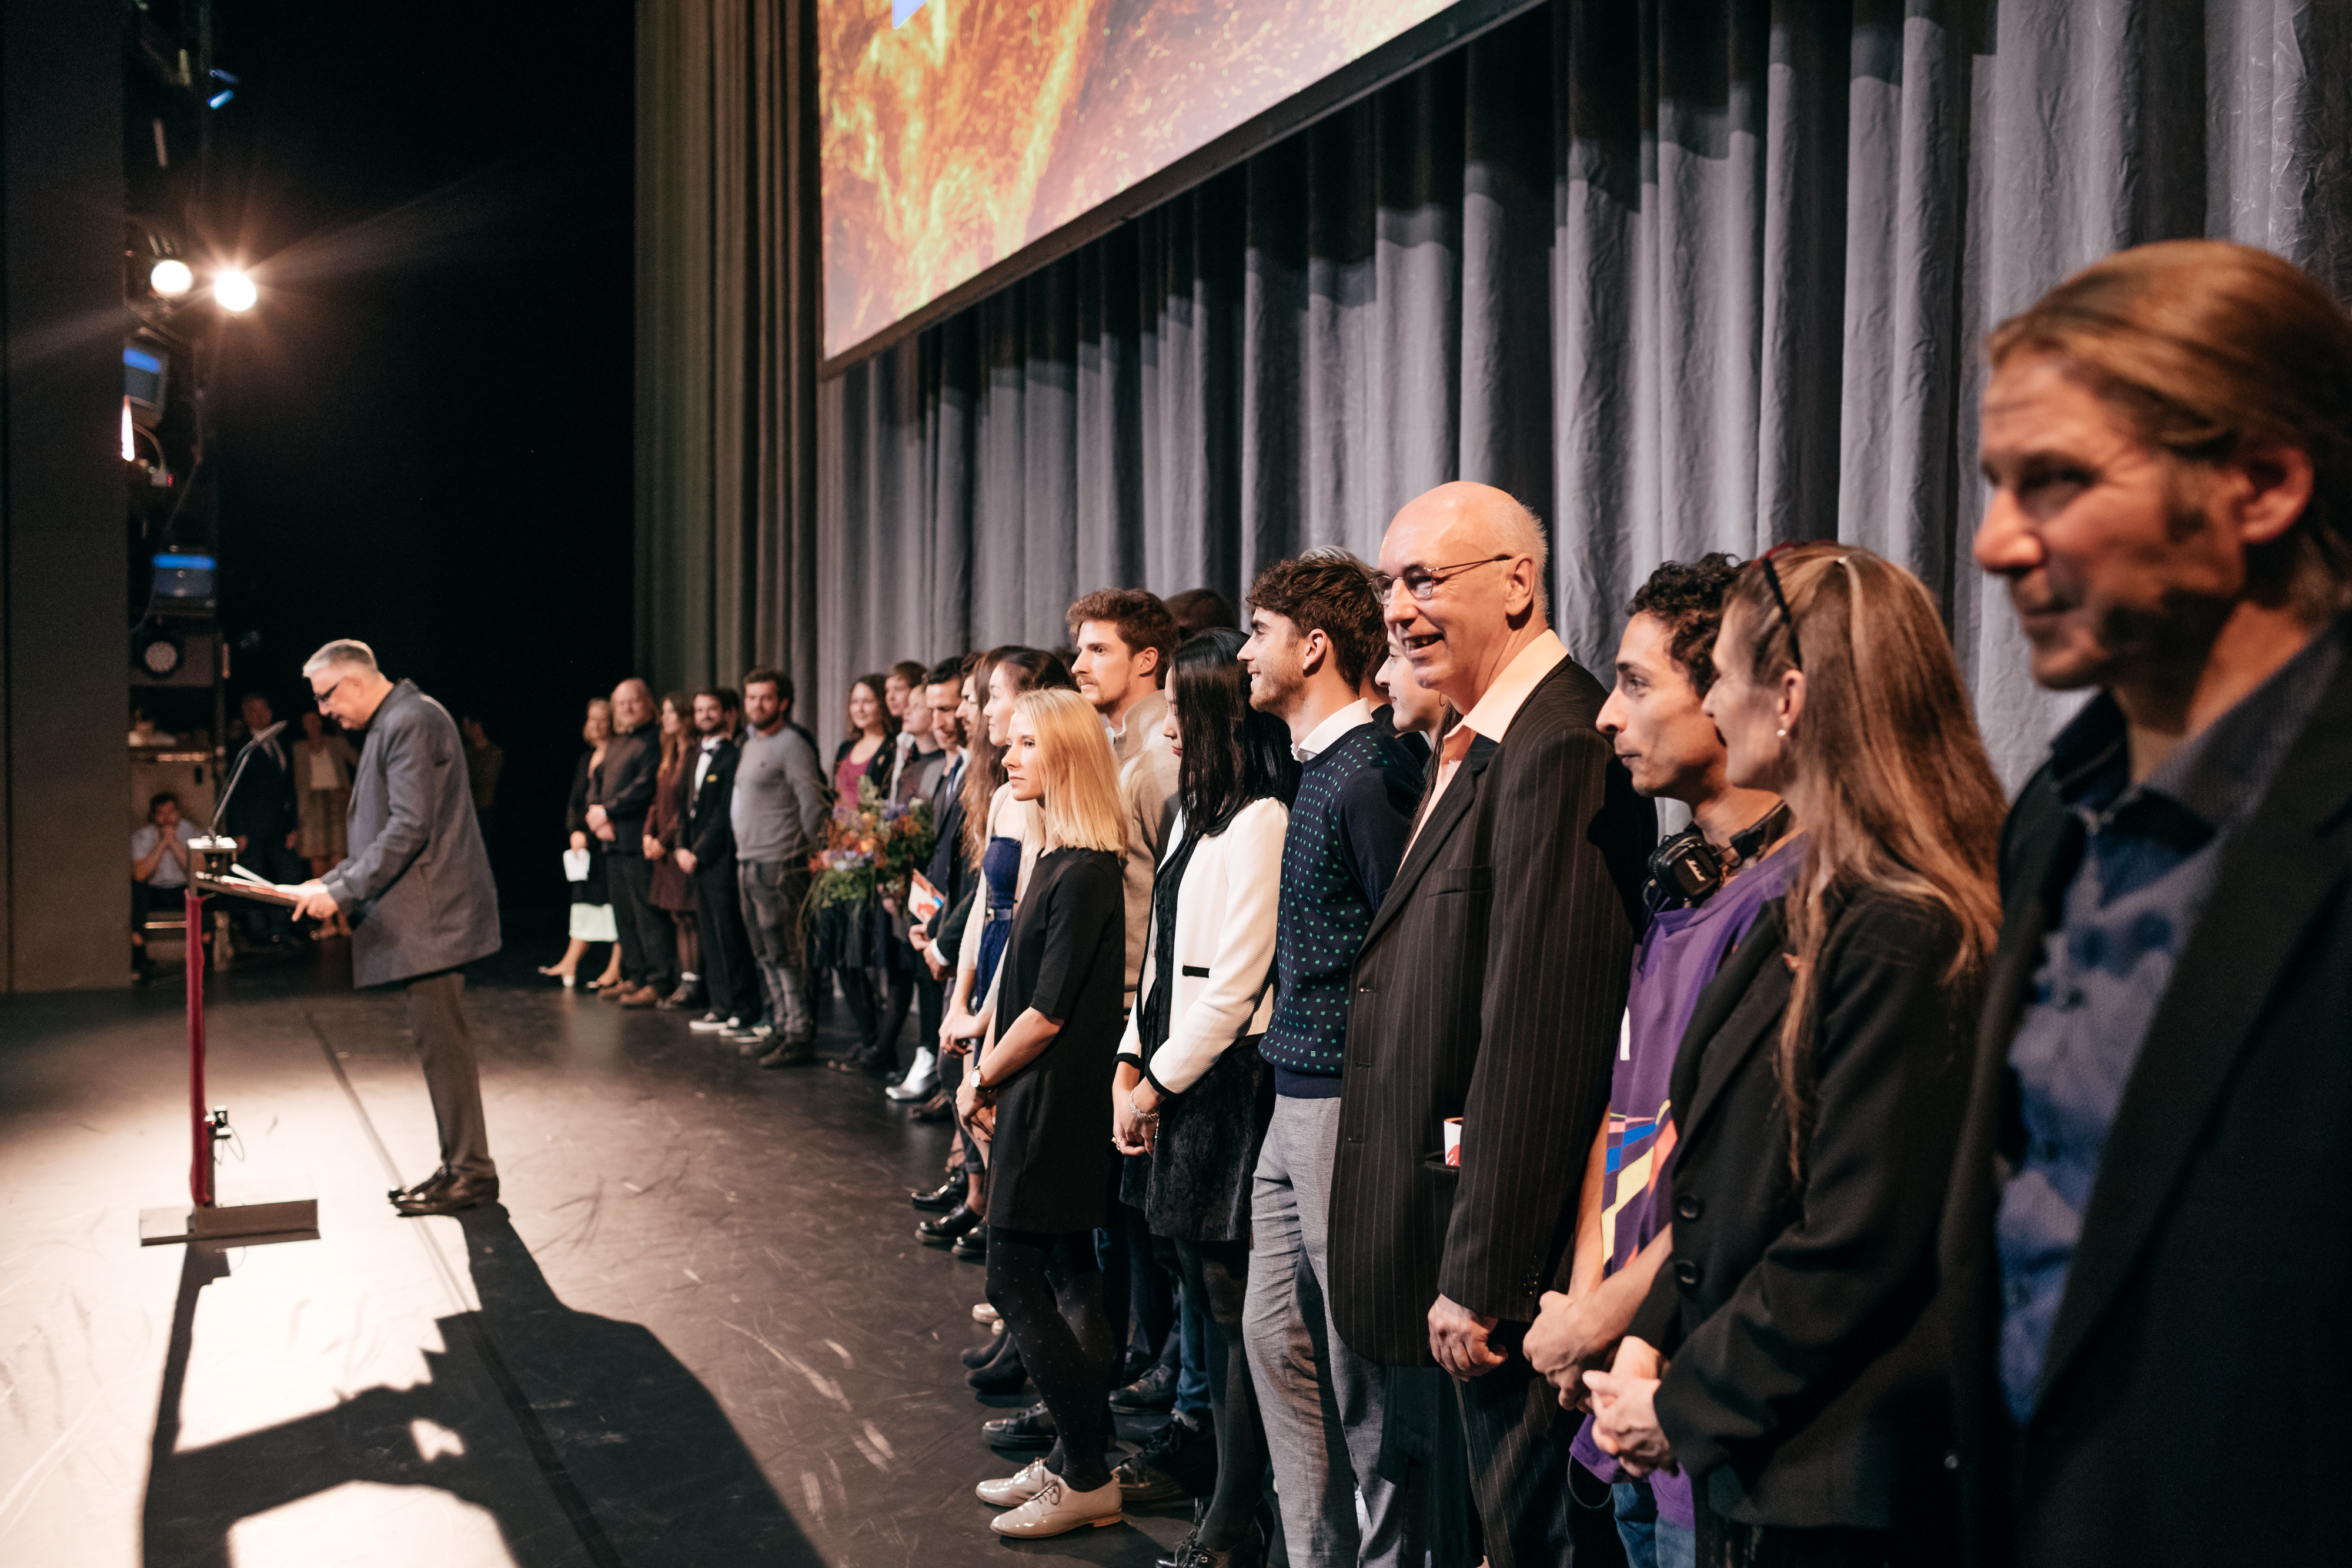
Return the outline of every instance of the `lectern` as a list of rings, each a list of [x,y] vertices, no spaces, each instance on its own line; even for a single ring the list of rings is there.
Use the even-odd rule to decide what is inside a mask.
[[[190,1080],[190,1203],[142,1209],[140,1218],[141,1245],[317,1232],[317,1198],[306,1190],[260,1190],[233,1194],[236,1201],[222,1202],[216,1181],[218,1146],[232,1136],[226,1107],[208,1105],[205,1089],[205,967],[201,948],[203,901],[207,894],[241,897],[291,906],[296,898],[236,866],[236,841],[219,832],[220,814],[237,781],[234,774],[216,808],[213,833],[189,841],[193,863],[184,894],[189,944],[185,964],[185,1007]]]

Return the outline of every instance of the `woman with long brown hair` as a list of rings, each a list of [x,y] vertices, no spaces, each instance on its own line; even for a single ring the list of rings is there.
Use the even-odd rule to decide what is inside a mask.
[[[1780,549],[1744,568],[1728,599],[1714,658],[1720,674],[1703,705],[1725,737],[1732,783],[1780,794],[1805,836],[1788,894],[1766,907],[1699,999],[1675,1068],[1672,1251],[1609,1373],[1591,1373],[1598,1442],[1636,1474],[1677,1465],[1693,1478],[1700,1564],[1872,1565],[1938,1562],[1950,1547],[1940,1348],[1928,1314],[1936,1226],[1966,1095],[1973,1021],[2000,915],[1993,865],[2003,803],[1933,600],[1912,574],[1864,549],[1812,543]]]
[[[887,969],[893,946],[887,914],[876,904],[828,905],[820,913],[815,966],[821,977],[828,970],[836,976],[859,1031],[858,1044],[849,1056],[826,1063],[839,1071],[866,1071],[877,1059]],[[886,676],[877,673],[861,675],[851,684],[845,708],[845,736],[834,755],[835,818],[845,820],[856,813],[862,789],[870,780],[878,790],[886,789],[899,722],[886,703]]]
[[[653,864],[650,896],[651,904],[667,914],[676,928],[680,976],[677,989],[656,1005],[669,1011],[698,1004],[700,998],[696,900],[692,881],[671,855],[679,843],[688,805],[686,797],[696,745],[690,695],[674,691],[661,698],[658,721],[660,755],[654,802],[643,837],[644,856]]]

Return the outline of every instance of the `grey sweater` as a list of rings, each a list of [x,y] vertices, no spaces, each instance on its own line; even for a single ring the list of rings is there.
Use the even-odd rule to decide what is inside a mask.
[[[747,727],[741,741],[730,814],[739,862],[802,864],[823,842],[823,827],[829,803],[814,750],[787,724],[770,736]]]

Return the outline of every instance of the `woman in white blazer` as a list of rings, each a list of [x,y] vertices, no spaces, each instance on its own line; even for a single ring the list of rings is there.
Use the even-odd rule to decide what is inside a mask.
[[[1174,1249],[1184,1289],[1209,1314],[1208,1374],[1218,1455],[1217,1487],[1185,1562],[1252,1565],[1264,1560],[1255,1518],[1268,1456],[1240,1334],[1248,1263],[1251,1178],[1272,1108],[1273,1078],[1255,1048],[1271,1013],[1281,860],[1289,804],[1300,778],[1284,724],[1250,707],[1237,631],[1215,628],[1187,639],[1173,660],[1166,731],[1180,754],[1179,808],[1155,879],[1139,995],[1120,1050],[1113,1096],[1113,1140],[1123,1152],[1151,1156],[1129,1163],[1121,1194]]]

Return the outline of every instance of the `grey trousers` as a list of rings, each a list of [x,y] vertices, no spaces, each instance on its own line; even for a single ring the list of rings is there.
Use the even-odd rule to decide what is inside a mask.
[[[409,981],[405,989],[409,1019],[438,1126],[442,1164],[458,1176],[496,1176],[496,1167],[488,1151],[476,1053],[462,1008],[463,971],[450,970]]]
[[[738,871],[746,933],[761,979],[774,1035],[779,1043],[803,1044],[814,1037],[814,1022],[806,995],[803,905],[809,890],[810,873],[785,862],[739,862]]]
[[[1254,1178],[1252,1248],[1242,1332],[1264,1422],[1292,1568],[1351,1568],[1357,1564],[1419,1565],[1427,1559],[1432,1474],[1426,1466],[1412,1465],[1402,1483],[1380,1474],[1383,1423],[1391,1379],[1443,1376],[1433,1370],[1381,1368],[1349,1349],[1330,1322],[1321,1282],[1328,1274],[1328,1216],[1340,1100],[1278,1097]],[[1354,1495],[1361,1491],[1368,1528],[1360,1529]]]

